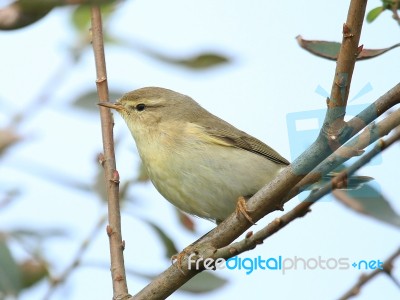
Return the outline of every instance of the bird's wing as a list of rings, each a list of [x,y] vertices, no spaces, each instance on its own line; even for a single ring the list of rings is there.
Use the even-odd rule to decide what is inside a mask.
[[[202,136],[200,137],[210,142],[211,142],[225,146],[235,147],[261,155],[270,160],[276,163],[285,165],[289,165],[290,163],[276,151],[259,140],[236,128],[228,123],[224,122],[224,126],[205,126],[197,125],[192,123],[191,128],[192,133],[196,132],[196,134]]]

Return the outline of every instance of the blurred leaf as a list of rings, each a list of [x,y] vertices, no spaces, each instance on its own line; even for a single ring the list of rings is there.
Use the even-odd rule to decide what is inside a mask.
[[[47,267],[44,262],[39,262],[32,260],[27,260],[20,264],[20,271],[22,278],[22,284],[23,288],[27,288],[31,286],[40,281],[49,275],[49,273]]]
[[[18,0],[6,7],[0,8],[0,30],[10,30],[19,29],[34,23],[42,18],[48,14],[56,5],[49,3],[40,5],[40,1],[28,0]]]
[[[195,230],[195,224],[192,218],[187,214],[183,212],[177,208],[175,208],[176,211],[180,222],[183,226],[185,228],[191,232],[194,232]]]
[[[380,55],[385,53],[386,52],[390,51],[390,50],[400,46],[400,43],[399,43],[390,47],[381,49],[363,49],[359,56],[358,56],[357,60],[362,60],[366,59],[373,58]]]
[[[178,59],[163,55],[159,53],[157,54],[154,52],[147,52],[147,54],[151,54],[151,56],[159,60],[172,64],[181,66],[192,69],[206,69],[228,63],[229,59],[226,57],[216,53],[203,53],[196,56],[183,59]]]
[[[173,59],[165,60],[168,62],[184,66],[188,68],[195,69],[204,69],[228,63],[229,61],[230,60],[226,57],[215,53],[203,53],[196,56],[186,59]]]
[[[5,150],[12,145],[17,142],[22,138],[10,129],[0,129],[0,155],[2,154],[4,150]]]
[[[197,55],[183,58],[177,58],[167,54],[161,53],[158,47],[153,47],[149,46],[144,43],[124,39],[113,36],[114,37],[110,37],[112,43],[118,45],[128,47],[136,51],[138,51],[146,55],[163,62],[195,70],[200,70],[207,69],[229,63],[231,59],[224,55],[218,53],[212,52],[204,52]]]
[[[127,192],[132,183],[133,185],[134,183],[134,181],[132,180],[128,180],[121,184],[119,190],[119,194],[120,202],[123,202],[127,200]]]
[[[366,17],[367,22],[371,23],[372,22],[381,14],[384,9],[384,7],[380,7],[382,6],[378,7],[377,7],[368,12],[368,13]]]
[[[91,5],[84,4],[76,7],[71,16],[71,20],[74,27],[78,32],[84,31],[88,31],[91,21]],[[110,0],[101,2],[109,2],[101,5],[102,21],[105,22],[111,15],[114,11],[118,2],[114,0]]]
[[[92,191],[92,186],[82,182],[78,179],[70,177],[67,175],[57,170],[51,168],[51,167],[36,163],[32,160],[27,161],[20,159],[17,164],[14,164],[14,168],[19,168],[17,167],[23,168],[23,172],[40,176],[55,183],[66,186],[83,191]]]
[[[333,195],[342,203],[348,207],[362,214],[367,215],[374,218],[395,226],[400,228],[400,216],[392,207],[389,202],[385,199],[383,195],[369,184],[366,184],[356,190],[337,190],[333,191]]]
[[[104,172],[103,168],[98,168],[98,172],[95,179],[93,189],[94,187],[94,191],[96,191],[102,201],[107,203],[108,200],[107,189],[105,181]]]
[[[43,18],[45,16],[54,8],[58,6],[72,5],[81,3],[92,4],[103,4],[113,2],[117,0],[73,0],[75,1],[67,0],[16,0],[8,6],[0,8],[0,30],[12,30],[22,28],[32,24]]]
[[[4,240],[0,237],[0,297],[2,294],[9,295],[17,295],[21,291],[22,287],[21,279],[21,275],[19,267],[12,256],[7,244],[6,244]]]
[[[0,210],[6,207],[14,201],[20,194],[21,193],[20,190],[16,189],[11,189],[13,190],[9,190],[4,193],[4,197],[3,194],[1,199],[0,197]]]
[[[178,251],[175,246],[174,243],[170,237],[157,225],[148,220],[144,220],[157,234],[158,236],[161,240],[164,246],[165,250],[165,254],[166,258],[170,259],[172,256],[178,253]]]
[[[296,38],[300,46],[304,49],[317,56],[328,59],[332,60],[336,60],[340,49],[341,44],[337,42],[332,42],[316,40],[304,40],[299,34]],[[382,54],[390,50],[400,46],[400,43],[399,43],[387,48],[377,49],[363,49],[357,58],[357,60],[363,60],[373,58]]]
[[[107,32],[103,32],[103,36],[104,42],[105,44],[120,45],[124,45],[123,41],[119,38]]]
[[[63,229],[56,229],[58,228],[42,230],[44,229],[37,230],[31,229],[24,228],[20,229],[15,229],[7,233],[8,236],[19,240],[28,238],[40,240],[57,237],[63,237],[67,236],[67,232]]]
[[[392,9],[392,6],[397,4],[397,2],[396,4],[397,0],[381,0],[384,8],[387,9]],[[400,10],[400,7],[397,7],[398,10]]]
[[[97,93],[97,91],[93,90],[80,95],[73,103],[73,105],[84,110],[98,113],[98,106],[96,105],[99,101]],[[123,93],[121,92],[114,91],[110,91],[109,94],[109,98],[113,101],[120,98],[121,97]]]
[[[220,277],[211,272],[203,271],[191,279],[182,286],[179,290],[181,290],[193,293],[204,293],[213,291],[220,288],[226,284],[227,280]]]

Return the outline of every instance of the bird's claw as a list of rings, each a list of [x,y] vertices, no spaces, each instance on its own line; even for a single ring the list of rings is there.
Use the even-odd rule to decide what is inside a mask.
[[[241,195],[238,199],[236,209],[236,216],[239,217],[239,215],[243,215],[251,224],[255,225],[255,223],[251,217],[248,213],[249,211],[247,208],[246,199],[242,196]]]

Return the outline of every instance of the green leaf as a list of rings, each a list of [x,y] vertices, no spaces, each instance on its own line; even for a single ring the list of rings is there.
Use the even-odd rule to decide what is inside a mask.
[[[392,207],[387,199],[377,190],[373,186],[369,184],[365,184],[358,189],[354,190],[335,190],[333,194],[340,202],[344,204],[348,207],[360,213],[374,218],[397,227],[400,227],[400,216]]]
[[[90,26],[91,20],[91,5],[84,4],[76,7],[71,16],[71,20],[74,27],[79,32],[88,30]],[[103,2],[110,2],[101,5],[101,11],[103,23],[107,21],[107,20],[115,10],[117,1],[113,0],[107,1],[100,1]]]
[[[296,39],[299,45],[304,49],[315,55],[325,58],[329,59],[336,60],[340,49],[341,44],[337,42],[331,42],[315,40],[306,40],[302,38],[302,36],[298,35]]]
[[[7,244],[4,240],[0,238],[0,297],[2,294],[9,295],[16,295],[20,292],[22,288],[21,275],[19,267],[12,256]]]
[[[204,293],[213,291],[222,287],[227,283],[227,280],[220,277],[211,272],[203,271],[191,279],[183,285],[183,286],[179,289],[187,292],[196,293]]]
[[[71,16],[71,20],[73,25],[76,30],[81,31],[88,30],[90,25],[91,16],[90,15],[90,7],[86,5],[78,5],[74,10]]]
[[[96,90],[92,90],[80,95],[74,102],[73,100],[73,105],[76,107],[84,110],[98,113],[98,106],[96,105],[99,101],[97,92]],[[120,98],[121,97],[123,93],[121,92],[114,91],[110,91],[109,94],[109,98],[113,101]]]
[[[230,60],[226,57],[222,55],[214,53],[204,53],[191,57],[184,59],[179,59],[164,55],[159,53],[157,54],[154,52],[148,52],[146,53],[157,59],[167,63],[176,65],[184,67],[191,69],[206,69],[228,63]]]
[[[188,68],[195,69],[205,69],[218,66],[229,62],[228,58],[219,54],[213,53],[203,53],[196,56],[185,59],[174,59],[170,58],[170,59],[166,61],[171,63],[181,65]]]
[[[368,12],[367,16],[366,17],[367,22],[370,23],[374,21],[384,10],[384,7],[380,7],[382,6],[378,7],[377,7]]]
[[[398,0],[381,0],[383,4],[383,7],[386,9],[391,9],[393,5],[397,4],[395,2]],[[400,10],[400,7],[398,7],[398,10]]]
[[[212,52],[204,52],[196,55],[183,58],[179,58],[159,52],[161,51],[158,48],[152,47],[139,42],[133,42],[121,39],[120,39],[115,42],[122,46],[129,47],[134,50],[142,53],[153,58],[166,63],[190,69],[200,70],[207,69],[229,63],[231,59],[224,55],[218,53]]]
[[[21,240],[22,239],[31,238],[40,240],[50,238],[67,236],[67,232],[63,229],[59,228],[59,229],[55,228],[51,229],[51,228],[47,229],[35,230],[24,228],[20,228],[22,229],[15,229],[7,233],[10,237]]]
[[[300,35],[296,37],[298,43],[302,48],[315,55],[324,58],[332,60],[336,60],[342,43],[335,42],[316,40],[304,40]],[[390,47],[379,49],[362,49],[361,53],[358,55],[357,60],[363,60],[373,58],[378,56],[390,50],[400,46],[400,42]]]
[[[170,237],[157,225],[148,220],[144,220],[156,233],[161,240],[164,246],[165,250],[165,254],[166,258],[171,259],[172,256],[178,253],[178,251],[174,243]]]

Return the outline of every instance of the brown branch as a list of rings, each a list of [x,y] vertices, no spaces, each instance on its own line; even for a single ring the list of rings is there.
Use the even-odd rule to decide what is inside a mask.
[[[99,159],[104,168],[108,199],[108,220],[107,233],[109,237],[111,264],[111,270],[113,289],[113,299],[125,299],[129,297],[127,285],[123,253],[124,247],[124,243],[122,239],[120,210],[119,203],[119,174],[116,168],[113,133],[113,120],[109,109],[101,106],[100,111],[104,156]],[[100,102],[104,102],[109,100],[104,49],[102,27],[101,14],[99,6],[94,5],[91,9],[92,37],[92,41],[96,67],[97,80],[96,81],[98,94]]]
[[[351,298],[359,294],[361,289],[364,285],[370,281],[379,274],[384,273],[393,278],[392,272],[394,260],[399,256],[400,256],[400,248],[398,248],[391,256],[387,258],[383,264],[382,269],[376,269],[370,273],[366,275],[364,274],[361,275],[355,285],[348,290],[344,295],[339,298],[341,300],[346,300]],[[398,282],[395,281],[395,284],[398,285]]]
[[[330,99],[327,99],[328,109],[339,108],[338,115],[333,117],[338,117],[340,121],[335,120],[339,123],[333,123],[334,128],[342,122],[345,114],[345,109],[350,89],[351,80],[353,75],[354,67],[358,54],[362,51],[362,46],[357,46],[360,40],[365,11],[367,4],[367,0],[358,0],[354,1],[351,1],[347,17],[347,21],[343,25],[343,31],[342,44],[340,48],[336,65],[335,76],[333,81]],[[342,123],[338,129],[341,129],[345,126]]]
[[[348,91],[355,62],[354,54],[357,54],[359,50],[358,46],[367,0],[352,0],[349,9],[347,24],[343,37],[342,49],[339,54],[334,82],[332,87],[331,98],[324,124],[319,136],[312,146],[289,166],[282,171],[277,177],[254,195],[247,203],[249,214],[255,222],[271,212],[281,208],[281,201],[288,191],[288,187],[293,187],[318,164],[342,144],[359,131],[347,128],[343,120],[344,113],[339,110],[345,110],[347,99]],[[182,262],[180,270],[173,265],[157,277],[146,287],[133,297],[133,299],[162,299],[168,296],[200,271],[188,270],[186,257]],[[211,257],[216,249],[226,246],[231,243],[252,225],[245,219],[236,217],[236,214],[232,214],[223,222],[202,239],[196,246],[196,251],[204,257]],[[343,76],[347,71],[346,80],[343,82]],[[334,98],[336,94],[342,95],[338,99]],[[337,93],[336,89],[340,92],[344,89],[345,93]],[[376,115],[370,119],[376,119]]]
[[[395,2],[394,0],[391,6],[391,9],[393,14],[392,16],[394,20],[396,20],[399,25],[400,25],[400,17],[397,11],[398,10],[400,5],[400,1],[399,0],[395,0]]]

